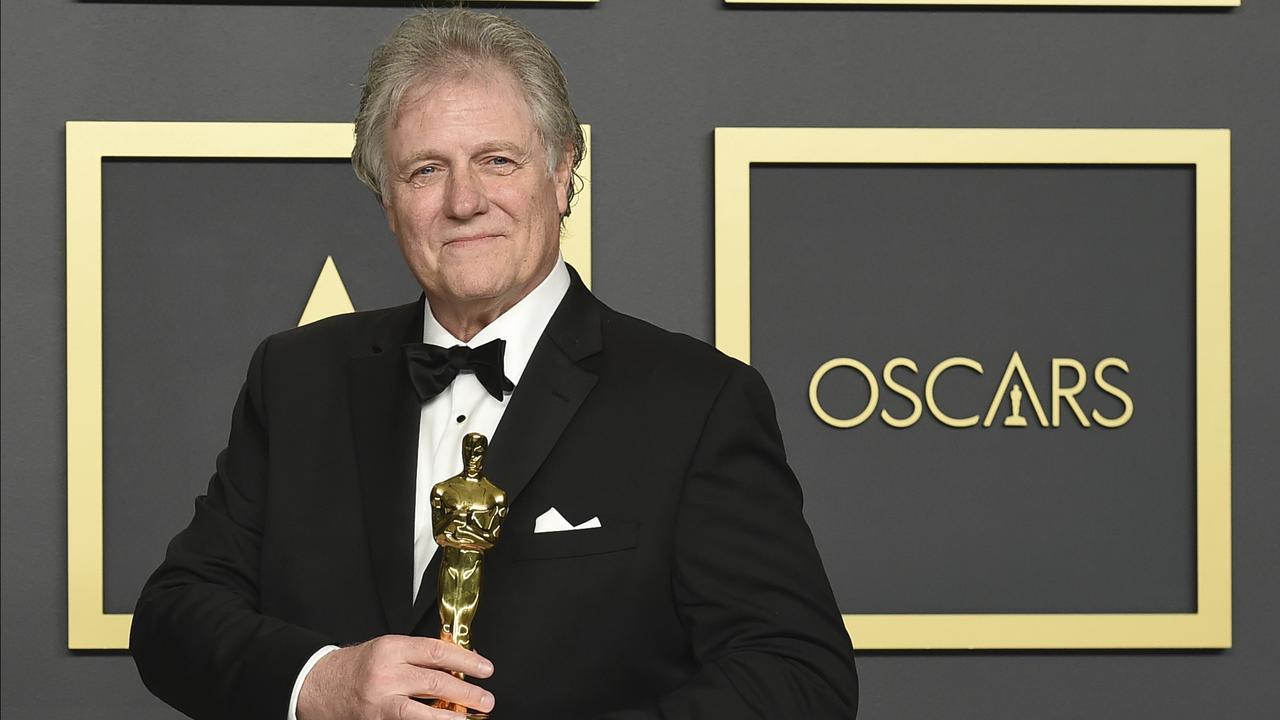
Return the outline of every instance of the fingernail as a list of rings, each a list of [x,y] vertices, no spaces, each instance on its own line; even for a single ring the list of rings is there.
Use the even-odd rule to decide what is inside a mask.
[[[490,662],[485,660],[481,660],[479,664],[479,668],[482,673],[492,674],[494,670],[494,665]]]
[[[494,704],[494,698],[492,694],[486,693],[481,696],[481,701],[483,709],[487,710],[492,708]]]

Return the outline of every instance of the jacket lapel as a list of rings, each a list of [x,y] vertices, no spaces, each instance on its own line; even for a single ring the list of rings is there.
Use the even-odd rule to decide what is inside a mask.
[[[596,383],[598,375],[578,365],[580,361],[599,352],[602,346],[600,304],[589,292],[575,271],[570,268],[571,285],[539,341],[490,443],[485,463],[485,476],[505,491],[509,503],[513,502],[545,460],[568,424]],[[418,596],[436,592],[439,552],[428,569]],[[428,609],[436,607],[433,601],[416,603],[411,626],[418,629]]]
[[[596,383],[597,375],[579,365],[579,361],[600,351],[601,347],[600,305],[584,286],[576,273],[571,271],[571,286],[538,343],[494,435],[486,461],[486,475],[507,493],[509,503],[514,501],[547,457],[568,424]]]
[[[410,629],[412,592],[414,518],[417,445],[421,405],[408,378],[400,345],[421,339],[423,302],[394,309],[376,326],[370,354],[352,358],[348,364],[350,403],[359,470],[364,519],[371,555],[370,561],[390,632],[403,634]]]

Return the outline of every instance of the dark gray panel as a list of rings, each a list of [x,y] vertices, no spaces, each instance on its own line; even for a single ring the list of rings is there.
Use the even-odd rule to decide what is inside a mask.
[[[158,563],[168,539],[191,518],[193,496],[202,492],[229,430],[230,412],[254,346],[267,335],[296,325],[327,256],[332,256],[356,308],[365,309],[413,301],[421,291],[406,268],[376,200],[355,178],[347,161],[112,161],[105,162],[103,176],[105,534],[106,610],[130,613],[142,583]]]
[[[790,454],[810,500],[806,507],[842,609],[853,612],[1194,612],[1194,174],[1189,168],[885,166],[754,167],[751,175],[752,361],[773,387]],[[807,391],[812,373],[831,357],[858,358],[878,376],[880,407],[901,418],[911,411],[907,400],[890,392],[879,375],[887,360],[904,355],[919,364],[919,375],[901,370],[894,375],[923,399],[926,375],[944,358],[963,355],[982,363],[984,374],[952,369],[939,380],[938,404],[952,417],[985,416],[1013,352],[1018,351],[1051,422],[1051,358],[1077,358],[1090,373],[1100,359],[1115,355],[1129,363],[1129,375],[1113,370],[1106,377],[1134,398],[1134,418],[1122,428],[1082,427],[1064,401],[1061,427],[1041,428],[1028,396],[1021,402],[1026,428],[1003,427],[1011,402],[1005,398],[992,426],[959,429],[942,425],[926,408],[920,421],[908,428],[892,428],[876,415],[856,428],[836,429],[822,422],[810,408]],[[837,417],[852,417],[868,404],[868,383],[853,370],[830,373],[820,386],[823,405]],[[1083,409],[1116,418],[1121,404],[1090,381],[1078,399]]]

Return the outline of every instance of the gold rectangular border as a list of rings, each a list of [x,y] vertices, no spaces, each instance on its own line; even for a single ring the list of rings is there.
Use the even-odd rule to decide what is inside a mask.
[[[1208,7],[1239,7],[1242,0],[723,0],[728,4],[801,5],[857,5],[904,6],[910,5],[923,6],[1047,6],[1072,7],[1167,7],[1171,8]]]
[[[72,121],[66,123],[67,291],[67,432],[68,649],[127,649],[132,614],[104,612],[102,294],[102,158],[349,158],[353,145],[353,126],[349,123],[189,122],[126,122]],[[573,264],[589,287],[591,280],[591,156],[589,151],[577,171],[584,181],[565,226],[562,243],[565,259]],[[590,126],[582,125],[589,146]]]
[[[844,623],[859,650],[999,649],[1085,649],[1230,648],[1232,641],[1232,590],[1230,502],[1230,130],[1215,129],[990,129],[716,128],[715,135],[715,320],[717,348],[747,363],[750,357],[750,166],[755,163],[918,164],[1187,164],[1195,166],[1195,193],[1197,612],[1157,614],[847,614]]]

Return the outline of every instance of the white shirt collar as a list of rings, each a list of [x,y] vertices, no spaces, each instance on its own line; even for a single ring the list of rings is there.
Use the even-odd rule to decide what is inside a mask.
[[[447,348],[460,344],[475,347],[499,338],[505,339],[504,374],[514,384],[518,384],[536,345],[555,311],[570,287],[570,277],[562,257],[558,257],[555,265],[547,277],[533,290],[516,304],[485,327],[466,344],[455,337],[438,322],[431,311],[429,300],[425,300],[423,340],[427,343]]]

